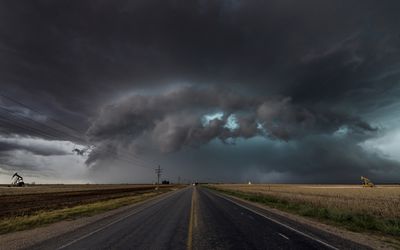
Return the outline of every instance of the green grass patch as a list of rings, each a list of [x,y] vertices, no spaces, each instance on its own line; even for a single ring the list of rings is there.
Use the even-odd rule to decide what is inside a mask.
[[[388,218],[376,217],[369,215],[340,210],[314,206],[310,203],[292,202],[263,194],[248,193],[239,191],[225,190],[210,186],[206,186],[207,188],[246,200],[263,204],[273,208],[303,216],[314,218],[322,222],[338,226],[342,226],[352,231],[365,232],[378,232],[385,235],[399,237],[400,235],[400,219],[396,218]]]
[[[113,199],[82,205],[78,205],[73,207],[53,210],[54,211],[42,211],[32,215],[7,218],[0,220],[0,234],[2,234],[29,229],[36,227],[45,225],[64,220],[71,220],[87,216],[91,216],[103,212],[139,202],[165,192],[168,190],[162,190],[157,192],[152,191],[152,192],[145,193]]]

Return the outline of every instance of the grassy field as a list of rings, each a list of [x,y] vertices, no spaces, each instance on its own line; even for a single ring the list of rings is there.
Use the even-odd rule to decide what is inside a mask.
[[[0,185],[0,196],[9,195],[37,194],[50,193],[70,192],[79,191],[107,190],[123,189],[142,188],[154,188],[155,186],[151,184],[40,184],[32,185],[28,184],[27,186],[23,187],[12,187],[2,184],[4,185]]]
[[[217,185],[210,185],[208,187],[248,200],[265,204],[269,206],[300,215],[315,218],[327,223],[344,226],[348,229],[355,231],[372,231],[396,237],[400,237],[400,186],[379,186],[375,188],[363,188],[357,185],[282,185],[274,184],[270,185],[262,184],[245,185],[235,184],[221,184]]]
[[[34,185],[36,186],[20,187],[0,187],[0,219],[8,217],[29,215],[41,211],[48,211],[56,209],[76,206],[101,201],[135,195],[154,190],[155,186],[153,185]],[[161,185],[160,189],[167,189],[173,187],[173,185]]]
[[[161,185],[159,190],[156,191],[154,185],[36,185],[29,187],[0,187],[0,234],[23,230],[67,219],[74,219],[84,216],[88,216],[138,202],[172,190],[175,190],[184,186],[172,185]]]

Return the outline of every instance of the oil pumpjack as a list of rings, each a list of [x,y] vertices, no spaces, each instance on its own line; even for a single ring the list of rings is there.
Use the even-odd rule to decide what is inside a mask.
[[[21,176],[17,173],[15,173],[12,177],[11,185],[20,187],[25,186],[25,184],[23,180],[23,177]]]

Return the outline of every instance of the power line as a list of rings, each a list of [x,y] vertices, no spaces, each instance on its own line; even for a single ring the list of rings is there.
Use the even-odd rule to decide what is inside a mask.
[[[8,100],[26,108],[27,109],[35,112],[48,118],[54,122],[64,127],[79,133],[84,133],[84,132],[65,124],[57,119],[50,117],[42,112],[25,104],[20,101],[14,99],[1,93],[0,92],[0,96],[7,99]]]
[[[53,139],[57,140],[61,139],[59,137],[42,130],[37,128],[28,126],[20,121],[15,119],[15,117],[13,120],[13,116],[7,116],[9,117],[2,116],[0,113],[0,121],[4,122],[11,125],[19,128],[23,130],[27,130],[31,133],[32,133],[41,137],[44,137],[53,140]],[[128,161],[129,158],[129,162],[138,165],[142,166],[141,164],[145,163],[144,161],[140,161],[140,165],[138,160],[137,162],[137,158],[133,158],[128,155],[124,154],[123,155],[119,154],[117,157],[125,156]],[[106,149],[104,150],[112,154],[116,153]],[[54,129],[53,129],[54,131],[58,132],[60,132]],[[31,120],[29,119],[24,119],[27,120]],[[48,127],[50,126],[45,126]]]
[[[59,137],[50,134],[45,132],[42,130],[31,127],[23,126],[25,125],[15,120],[5,118],[0,116],[0,121],[7,123],[11,125],[19,128],[23,130],[27,130],[31,133],[32,133],[41,137],[44,137],[53,140],[59,140]],[[140,161],[136,158],[131,157],[130,155],[117,153],[117,155],[114,154],[116,153],[110,150],[103,150],[109,153],[111,153],[110,155],[123,160],[127,162],[143,168],[149,169],[149,167],[147,167],[143,166],[144,161]]]
[[[46,117],[47,118],[54,121],[58,124],[76,132],[80,135],[85,134],[85,132],[80,131],[77,129],[70,126],[66,125],[62,122],[48,116],[42,112],[32,108],[23,103],[5,95],[0,93],[0,97],[1,96],[11,101],[28,109]],[[81,140],[82,139],[73,135],[68,134],[64,131],[61,131],[56,129],[52,127],[38,122],[30,118],[25,118],[26,119],[47,127],[53,130],[63,133],[63,134],[79,140],[80,142]],[[15,113],[3,107],[0,107],[1,108],[6,111],[12,114],[13,115],[15,115]],[[23,116],[18,115],[19,117],[24,118]]]
[[[122,149],[118,149],[118,151],[123,151],[123,153],[131,155],[131,154],[134,156],[130,156],[134,159],[138,161],[143,163],[152,165],[156,165],[157,163],[158,162],[154,161],[145,160],[139,157],[135,152],[131,152],[127,150]]]
[[[44,137],[53,140],[57,140],[61,139],[59,137],[37,128],[32,127],[28,126],[20,121],[15,119],[14,120],[12,116],[5,117],[0,114],[0,121],[7,123],[11,125],[19,128],[23,130],[28,130],[29,132],[39,136],[40,137]],[[117,152],[117,155],[114,155],[116,152],[106,149],[102,150],[105,151],[109,153],[116,158],[118,158],[122,159],[126,162],[130,163],[143,168],[149,169],[149,167],[143,166],[147,164],[149,164],[148,163],[142,160],[137,159],[139,158],[134,158],[129,155],[126,154],[122,154]],[[58,132],[57,130],[54,131]],[[124,157],[126,158],[121,158]]]
[[[27,132],[27,130],[35,135],[39,137],[43,137],[48,138],[52,140],[60,140],[60,136],[58,133],[57,135],[49,133],[49,131],[45,131],[37,127],[31,126],[27,126],[27,123],[25,123],[19,119],[18,119],[14,116],[4,116],[6,115],[0,113],[0,117],[3,123],[6,123],[19,128],[23,131],[20,132]],[[37,123],[41,126],[43,124]],[[26,118],[25,121],[27,120]]]
[[[147,163],[147,162],[142,161],[138,161],[138,159],[136,158],[134,158],[127,154],[123,154],[109,150],[105,149],[101,149],[111,154],[111,156],[118,157],[126,157],[123,159],[125,159],[130,162],[130,163],[135,164],[141,167],[149,169],[149,168],[152,164]],[[143,166],[146,165],[149,167]],[[146,164],[150,164],[148,165]]]
[[[143,169],[151,170],[150,168],[142,165],[138,164],[135,162],[127,158],[117,157],[116,158],[112,158],[120,161],[124,161],[128,163],[132,164],[136,167],[145,168]]]
[[[40,136],[41,137],[43,137],[51,139],[59,140],[59,138],[53,135],[44,132],[38,129],[37,129],[30,127],[25,126],[22,124],[15,121],[9,119],[5,119],[5,118],[0,116],[0,121],[4,122],[17,127],[25,130],[29,130],[33,133]],[[134,158],[132,158],[128,155],[124,155],[118,154],[119,155],[114,155],[113,159],[124,161],[126,162],[142,168],[149,169],[150,169],[150,166],[145,166],[140,163]],[[108,150],[107,150],[106,151],[110,153],[112,152]]]
[[[10,97],[0,93],[0,97],[1,96],[19,105],[24,107],[29,110],[33,111],[39,114],[44,116],[49,119],[55,122],[60,125],[65,127],[73,131],[78,133],[79,135],[83,135],[86,133],[83,131],[81,131],[62,122],[54,118],[48,116],[42,112],[27,105]],[[37,122],[36,120],[30,119],[31,120],[35,122]],[[78,137],[73,136],[72,137],[76,138]],[[65,134],[65,133],[63,130],[62,132]],[[3,109],[5,109],[4,107]],[[9,111],[8,109],[7,111]],[[70,134],[69,136],[71,136]],[[130,151],[129,153],[131,153]]]
[[[29,127],[24,126],[22,123],[19,123],[14,121],[0,116],[0,121],[3,121],[1,122],[6,123],[19,128],[26,131],[26,130],[30,130],[30,132],[40,137],[43,137],[48,138],[52,140],[58,140],[59,138],[53,135],[51,135],[40,130],[35,128]]]
[[[12,98],[0,93],[0,95],[8,100],[17,104],[27,109],[36,113],[44,116],[48,119],[53,121],[58,124],[66,128],[79,134],[85,134],[77,129],[65,124],[57,119],[50,117],[40,111]],[[32,118],[20,116],[9,110],[3,107],[0,107],[2,109],[14,116],[18,116],[21,119],[31,121],[36,124],[49,128],[51,130],[61,134],[67,137],[76,139],[77,141],[82,142],[86,144],[87,142],[76,136],[60,130],[32,119]],[[59,140],[59,138],[44,131],[39,129],[25,126],[18,122],[18,127],[23,129],[27,129],[32,131],[36,131],[36,134],[39,134],[48,138],[53,138]],[[135,153],[129,152],[129,154],[122,154],[130,163],[134,162],[134,164],[143,167],[142,164],[152,164],[144,160],[137,157],[132,157],[130,154],[134,154],[137,156]],[[104,150],[114,154],[116,152],[112,152],[106,149]],[[121,157],[121,153],[117,155]],[[9,119],[7,123],[10,123]],[[140,161],[141,164],[138,164]],[[16,122],[14,119],[14,123]]]
[[[67,134],[66,132],[62,131],[61,131],[50,126],[37,121],[31,118],[22,116],[15,113],[3,107],[0,107],[0,109],[9,113],[10,115],[11,113],[11,117],[16,117],[21,120],[28,121],[38,125],[41,126],[48,128],[49,130],[58,133],[60,137],[61,136],[68,138],[73,138],[81,142],[87,143],[80,138],[73,135]]]
[[[159,185],[159,181],[161,176],[161,174],[163,170],[164,169],[161,169],[160,165],[157,166],[159,167],[155,169],[155,172],[157,176],[157,185]]]

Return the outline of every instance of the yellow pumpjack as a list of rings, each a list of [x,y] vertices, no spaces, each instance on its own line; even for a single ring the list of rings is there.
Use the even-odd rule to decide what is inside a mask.
[[[372,182],[372,181],[367,178],[363,176],[361,176],[361,179],[363,187],[375,187],[375,186]]]

